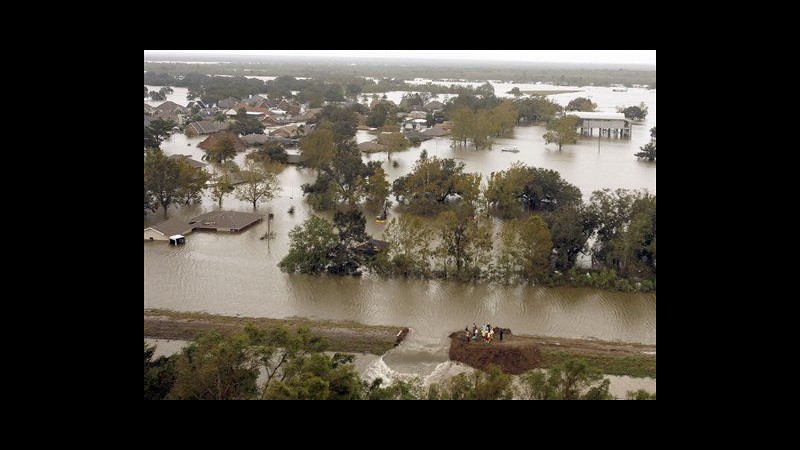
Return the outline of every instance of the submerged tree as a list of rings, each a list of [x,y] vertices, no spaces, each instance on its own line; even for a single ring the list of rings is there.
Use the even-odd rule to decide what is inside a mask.
[[[210,176],[207,172],[193,168],[186,161],[168,158],[160,148],[146,150],[144,161],[144,186],[153,196],[162,208],[165,218],[167,214],[168,205],[178,203],[183,203],[187,204],[200,202],[202,193]]]
[[[311,215],[302,225],[294,227],[289,233],[290,241],[290,248],[288,253],[279,264],[280,270],[290,273],[294,272],[316,274],[326,271],[331,261],[332,254],[339,243],[339,237],[331,223],[315,215]]]
[[[239,174],[242,182],[236,189],[236,194],[237,198],[243,201],[247,201],[253,204],[253,210],[257,209],[257,203],[262,203],[267,202],[275,198],[280,189],[278,183],[276,174],[280,172],[281,166],[276,163],[264,163],[248,159],[245,163],[245,168]]]
[[[552,240],[547,227],[539,216],[530,216],[522,221],[515,219],[505,224],[501,233],[501,248],[496,267],[501,278],[507,282],[515,277],[528,282],[536,282],[545,278],[549,273],[549,262],[552,250]]]
[[[431,259],[433,255],[432,245],[434,232],[421,218],[410,214],[404,214],[398,218],[393,218],[389,223],[383,233],[383,239],[389,244],[386,250],[380,255],[386,263],[378,267],[379,272],[395,275],[428,277],[431,272]]]
[[[578,135],[577,130],[579,120],[577,117],[570,115],[564,115],[557,119],[551,120],[546,127],[547,131],[543,136],[546,144],[556,143],[561,151],[563,144],[573,144],[577,142]]]
[[[582,97],[578,97],[578,98],[571,100],[568,104],[566,108],[567,111],[577,111],[592,112],[597,108],[597,104],[593,103],[589,98]]]
[[[635,156],[638,158],[642,158],[646,159],[650,161],[656,161],[656,142],[654,141],[649,143],[648,143],[641,147],[640,148],[641,151],[636,153]]]
[[[215,141],[214,144],[205,149],[205,153],[202,159],[213,163],[221,164],[229,159],[233,159],[237,154],[235,136],[231,134],[224,134],[220,133],[220,138]]]
[[[233,162],[233,170],[228,169],[224,170],[222,174],[213,180],[213,183],[210,188],[210,195],[218,204],[219,208],[222,209],[223,201],[224,197],[235,191],[235,187],[230,181],[230,172],[239,173],[238,167]]]

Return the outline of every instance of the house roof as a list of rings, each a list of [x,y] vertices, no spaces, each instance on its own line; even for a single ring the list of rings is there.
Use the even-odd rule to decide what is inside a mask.
[[[423,107],[426,109],[442,109],[444,108],[444,104],[442,102],[435,100],[433,100],[429,102]]]
[[[156,109],[154,107],[149,105],[146,103],[144,103],[144,111],[152,112],[152,111]]]
[[[222,100],[217,103],[219,104],[217,104],[219,108],[230,108],[236,105],[239,101],[239,100],[233,97],[229,97],[227,98]]]
[[[385,146],[374,141],[367,142],[363,142],[357,145],[360,151],[369,153],[374,152],[378,152],[385,151]]]
[[[217,122],[209,120],[201,120],[203,121],[193,122],[187,127],[193,128],[198,134],[209,134],[224,130],[230,127],[230,124],[225,122]]]
[[[166,101],[155,108],[155,110],[159,111],[170,112],[180,111],[181,112],[186,112],[187,108],[183,106],[177,104],[171,101]]]
[[[221,131],[216,133],[211,134],[204,140],[197,145],[202,149],[206,150],[210,149],[225,137],[229,137],[233,140],[236,151],[244,151],[247,146],[239,137],[238,135],[232,132],[228,131]]]
[[[190,225],[196,228],[207,229],[227,228],[228,229],[242,229],[250,225],[263,218],[261,214],[233,211],[213,211],[193,218],[189,220]]]
[[[168,236],[190,232],[193,227],[185,222],[177,218],[170,218],[170,219],[144,229],[146,230],[152,229],[160,233],[165,236]]]
[[[170,156],[171,159],[182,160],[186,162],[191,166],[195,168],[202,168],[208,164],[192,159],[190,155],[174,154]]]
[[[568,115],[572,115],[584,119],[607,120],[620,120],[631,121],[627,119],[623,113],[592,112],[571,111],[566,113]]]

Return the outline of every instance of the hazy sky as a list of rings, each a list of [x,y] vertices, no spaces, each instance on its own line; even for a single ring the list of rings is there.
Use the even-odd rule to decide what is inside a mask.
[[[151,59],[158,57],[159,53],[179,53],[187,55],[195,55],[204,54],[218,56],[230,55],[301,56],[363,57],[409,58],[464,60],[552,62],[583,63],[656,64],[656,50],[650,50],[187,50],[145,50],[145,56]]]

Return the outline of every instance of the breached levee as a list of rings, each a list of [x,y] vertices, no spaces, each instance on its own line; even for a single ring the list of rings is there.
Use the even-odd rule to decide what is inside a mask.
[[[466,341],[464,331],[450,334],[451,343],[449,351],[449,358],[453,361],[461,362],[475,368],[486,370],[493,364],[498,366],[506,373],[517,375],[542,366],[542,357],[539,348],[535,346],[506,345],[511,340],[510,331],[504,332],[506,341],[499,341],[499,334],[495,332],[495,340],[487,344],[479,334],[477,340]]]

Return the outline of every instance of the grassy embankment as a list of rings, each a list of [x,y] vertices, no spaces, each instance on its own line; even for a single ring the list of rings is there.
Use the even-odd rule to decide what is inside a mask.
[[[466,344],[463,331],[450,334],[451,340],[450,359],[462,362],[473,367],[484,369],[491,364],[499,365],[506,373],[519,374],[537,368],[549,369],[560,365],[569,358],[581,358],[586,360],[591,367],[599,368],[605,375],[625,375],[633,377],[649,377],[656,378],[656,356],[645,352],[656,352],[656,345],[578,339],[572,339],[536,336],[512,335],[506,334],[502,343],[496,332],[494,341],[490,344],[472,341]]]
[[[405,328],[401,327],[365,325],[353,322],[342,322],[297,318],[279,319],[224,316],[193,312],[181,312],[159,309],[144,309],[144,338],[192,340],[198,333],[214,330],[224,333],[231,333],[242,330],[248,322],[260,328],[273,328],[281,325],[291,330],[301,327],[309,328],[313,333],[326,338],[330,351],[369,353],[381,355],[396,345],[397,335]]]

